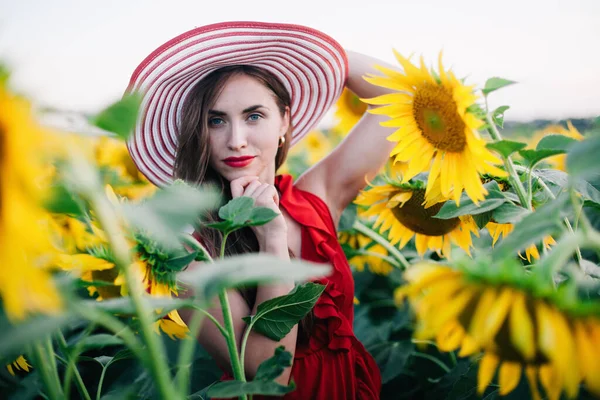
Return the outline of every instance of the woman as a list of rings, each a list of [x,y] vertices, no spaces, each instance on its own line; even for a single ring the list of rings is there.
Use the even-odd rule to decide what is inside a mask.
[[[228,239],[227,255],[255,251],[270,253],[285,260],[294,257],[333,265],[333,274],[316,282],[328,285],[312,312],[278,343],[256,332],[250,333],[245,360],[246,376],[251,380],[261,362],[273,355],[276,347],[283,345],[294,357],[293,364],[276,381],[286,385],[292,377],[298,388],[285,399],[379,399],[381,380],[376,363],[352,332],[354,287],[348,263],[337,240],[336,229],[341,213],[365,185],[365,178],[373,177],[386,162],[393,145],[385,139],[392,130],[379,126],[379,116],[366,114],[347,137],[332,153],[293,182],[290,176],[277,176],[276,171],[284,162],[289,146],[295,143],[315,125],[336,100],[345,86],[364,99],[382,95],[383,91],[361,79],[364,74],[376,72],[372,66],[381,62],[353,52],[345,52],[337,42],[319,31],[296,25],[240,22],[228,22],[194,29],[166,43],[146,58],[133,74],[129,90],[144,93],[140,122],[129,143],[131,154],[141,171],[155,184],[164,185],[174,177],[197,183],[217,183],[226,198],[248,196],[255,199],[255,204],[274,210],[279,215],[267,224],[242,231]],[[293,281],[228,292],[238,345],[247,326],[241,318],[255,313],[257,306],[268,299],[286,294],[294,287]],[[226,342],[213,324],[204,324],[197,338],[229,375],[231,370]],[[222,239],[218,232],[205,229],[194,234],[216,255]],[[222,321],[219,305],[216,301],[210,312]]]

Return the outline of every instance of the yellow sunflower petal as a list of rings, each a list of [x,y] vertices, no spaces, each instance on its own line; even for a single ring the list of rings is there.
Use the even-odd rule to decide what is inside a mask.
[[[487,352],[483,357],[479,363],[478,376],[478,394],[482,395],[491,382],[493,378],[499,362],[499,360],[497,356],[491,353]]]
[[[515,362],[503,362],[500,367],[499,374],[499,384],[500,388],[499,393],[502,397],[503,396],[511,392],[517,386],[519,382],[521,377],[521,373],[522,369],[520,364]]]

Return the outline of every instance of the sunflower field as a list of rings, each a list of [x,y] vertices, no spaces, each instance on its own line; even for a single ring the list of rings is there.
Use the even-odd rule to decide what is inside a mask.
[[[387,139],[395,144],[387,164],[343,213],[339,226],[339,240],[352,267],[355,284],[355,334],[379,364],[383,382],[381,399],[600,399],[600,134],[600,117],[584,124],[565,121],[542,127],[513,129],[504,120],[509,106],[488,109],[488,97],[515,81],[494,77],[479,85],[470,85],[439,62],[433,67],[395,53],[399,69],[376,67],[380,74],[364,77],[369,83],[390,89],[390,94],[363,100],[346,89],[335,106],[335,126],[310,132],[289,154],[286,163],[278,172],[298,177],[342,142],[366,112],[387,116],[382,124],[396,129]],[[256,394],[280,396],[295,389],[293,381],[286,387],[274,381],[291,362],[291,355],[280,348],[260,366],[255,378],[247,380],[243,368],[247,334],[254,329],[278,341],[312,309],[324,287],[306,280],[329,274],[329,266],[296,260],[286,263],[260,253],[223,258],[226,237],[239,228],[269,222],[275,215],[242,197],[223,205],[216,191],[178,181],[160,190],[148,182],[129,157],[125,141],[136,122],[139,98],[131,94],[88,119],[107,135],[68,133],[41,126],[29,100],[11,91],[9,71],[0,68],[0,364],[0,399],[170,399],[251,398]],[[289,278],[299,283],[289,294],[260,304],[257,314],[245,318],[249,328],[237,349],[226,289]],[[222,372],[194,338],[203,323],[215,323],[227,341],[235,380],[219,383]],[[201,215],[218,207],[221,221],[210,223],[224,235],[221,257],[213,259],[189,231],[190,225],[203,223]],[[223,325],[204,310],[218,296],[224,317]],[[187,269],[194,261],[206,264],[202,269]]]

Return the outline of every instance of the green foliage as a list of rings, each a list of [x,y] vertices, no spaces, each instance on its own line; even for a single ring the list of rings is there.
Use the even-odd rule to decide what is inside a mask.
[[[513,254],[526,248],[530,245],[541,241],[545,236],[550,235],[560,229],[560,217],[565,209],[567,204],[567,196],[561,195],[554,201],[548,203],[539,208],[533,213],[529,214],[523,218],[514,227],[514,231],[493,249],[492,253],[495,259],[506,258]]]
[[[571,145],[577,142],[575,139],[562,135],[547,135],[541,139],[536,147],[536,150],[560,150],[564,152],[567,152]]]
[[[292,357],[290,353],[285,351],[283,346],[276,348],[274,356],[266,360],[259,365],[255,378],[251,382],[233,381],[226,381],[217,383],[210,388],[207,393],[211,397],[228,398],[240,396],[247,394],[256,394],[280,396],[290,392],[296,388],[294,382],[287,387],[272,381],[282,373],[284,369],[292,365]]]
[[[519,153],[523,158],[526,163],[529,167],[534,167],[538,163],[546,158],[565,153],[565,150],[555,149],[543,149],[539,150],[520,150]]]
[[[258,306],[256,315],[242,318],[250,327],[273,340],[279,341],[288,334],[293,327],[311,310],[322,293],[325,289],[324,285],[308,282],[301,285],[296,286],[291,292],[286,295],[273,298],[262,303]]]
[[[148,237],[157,242],[167,249],[177,249],[181,247],[178,237],[187,225],[200,217],[201,213],[217,207],[219,195],[212,190],[205,189],[201,190],[186,184],[182,181],[176,181],[171,185],[157,192],[151,197],[139,204],[132,204],[126,203],[122,205],[124,215],[132,226],[141,231]]]
[[[122,99],[114,103],[102,111],[97,115],[91,119],[91,123],[96,126],[107,131],[112,132],[122,139],[126,140],[134,128],[136,123],[138,111],[140,106],[142,97],[137,93],[125,94]]]
[[[511,107],[507,106],[500,106],[493,111],[492,115],[492,119],[495,124],[501,129],[504,127],[504,113]]]
[[[233,199],[219,209],[219,216],[223,221],[205,224],[205,225],[219,230],[226,234],[228,234],[243,227],[264,225],[279,215],[276,212],[266,207],[255,207],[253,198],[245,196],[241,196]]]
[[[521,142],[506,140],[502,140],[496,142],[488,143],[486,146],[487,148],[497,152],[499,154],[504,157],[507,157],[514,153],[523,149],[528,145]]]
[[[593,178],[597,179],[600,175],[600,171],[598,159],[598,154],[600,154],[600,135],[595,136],[575,144],[570,147],[567,157],[566,167],[569,174],[574,178],[588,179]]]
[[[351,203],[343,211],[338,224],[338,232],[348,231],[351,230],[353,225],[357,218],[357,204]]]
[[[498,185],[496,181],[490,181],[484,185],[488,193],[485,199],[477,204],[474,203],[465,193],[461,196],[460,205],[457,206],[455,202],[451,200],[446,202],[435,216],[435,218],[444,219],[448,219],[455,218],[462,215],[475,215],[485,213],[495,209],[509,201]]]
[[[13,323],[9,322],[4,314],[0,314],[0,324],[3,328],[0,332],[0,358],[5,361],[8,359],[14,360],[23,352],[26,347],[37,340],[40,340],[62,328],[67,326],[74,321],[74,316],[70,314],[63,314],[55,316],[39,316],[31,317],[24,321]]]
[[[178,277],[181,282],[194,288],[194,292],[201,298],[209,299],[216,295],[221,289],[261,283],[272,282],[280,280],[289,281],[300,281],[328,275],[332,268],[323,264],[312,263],[305,261],[293,260],[283,263],[281,259],[274,256],[262,254],[246,254],[239,256],[226,258],[212,264],[208,264],[193,271],[182,272]]]
[[[482,90],[483,94],[487,96],[490,93],[499,89],[516,83],[517,82],[498,77],[494,77],[487,80],[483,89]]]
[[[497,208],[493,210],[492,215],[493,220],[498,223],[504,224],[506,223],[515,224],[521,221],[524,217],[530,213],[530,211],[520,206],[508,202],[503,204]]]
[[[83,211],[81,207],[81,200],[76,198],[76,196],[62,183],[56,183],[50,188],[48,197],[45,200],[43,205],[45,209],[52,213],[63,214],[68,214],[74,216],[82,215]]]

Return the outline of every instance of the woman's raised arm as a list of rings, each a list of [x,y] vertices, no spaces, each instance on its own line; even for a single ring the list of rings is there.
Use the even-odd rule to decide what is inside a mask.
[[[328,204],[336,224],[341,213],[346,207],[366,185],[365,180],[375,176],[388,159],[394,144],[386,139],[395,129],[380,126],[380,122],[385,121],[386,117],[366,113],[348,135],[327,157],[310,170],[298,180],[299,185],[319,196]],[[368,73],[382,75],[372,66],[381,65],[392,69],[396,68],[379,60],[357,52],[347,51],[349,63],[349,74],[346,87],[361,98],[370,98],[392,92],[390,90],[373,85],[364,80],[363,76]]]

